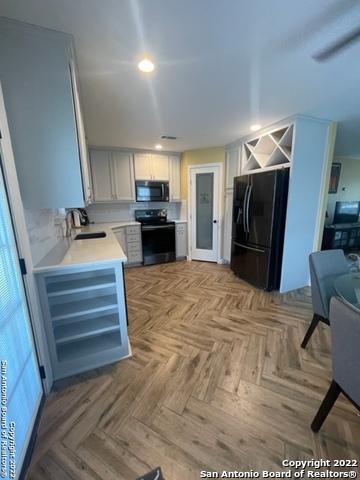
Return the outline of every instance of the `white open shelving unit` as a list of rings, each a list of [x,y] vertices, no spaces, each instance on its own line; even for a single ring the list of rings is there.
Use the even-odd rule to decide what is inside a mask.
[[[130,355],[130,351],[127,332],[127,316],[122,264],[118,263],[110,266],[105,266],[77,271],[61,272],[55,270],[37,275],[40,297],[54,374],[55,379],[61,378],[117,361]]]
[[[252,173],[271,169],[290,166],[292,159],[293,136],[294,130],[294,124],[274,130],[248,141],[243,144],[243,167],[242,169],[243,173],[252,172]]]

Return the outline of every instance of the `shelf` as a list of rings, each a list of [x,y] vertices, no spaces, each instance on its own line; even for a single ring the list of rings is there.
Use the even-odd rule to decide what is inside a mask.
[[[290,151],[290,156],[291,154],[293,139],[293,125],[290,125],[286,132],[281,139],[279,143],[280,146],[287,149],[287,151]]]
[[[93,298],[87,298],[66,303],[57,304],[50,307],[50,311],[53,322],[54,321],[70,318],[82,315],[89,313],[99,312],[108,310],[117,306],[117,294],[113,294],[109,295],[100,296]]]
[[[78,341],[57,346],[57,356],[59,362],[65,362],[74,361],[104,352],[107,352],[112,349],[116,349],[121,347],[121,342],[120,331],[110,333],[99,336],[89,338]]]
[[[95,290],[113,286],[116,285],[116,278],[114,274],[108,274],[110,275],[95,276],[79,279],[74,279],[74,280],[49,283],[47,287],[48,297],[53,297],[62,295]]]
[[[271,135],[278,144],[288,129],[288,127],[286,127],[279,130],[272,132]]]
[[[253,151],[253,154],[260,166],[264,167],[267,163],[269,158],[275,149],[276,145],[273,139],[268,135],[264,135],[266,136],[261,137]]]
[[[87,321],[76,322],[54,327],[54,332],[55,340],[58,345],[72,342],[91,337],[98,336],[105,333],[108,333],[119,330],[119,318],[117,314],[94,318]]]
[[[252,152],[247,144],[245,144],[244,147],[244,153],[246,160],[247,161],[248,161],[252,154]]]
[[[280,148],[276,148],[273,153],[268,160],[266,166],[271,166],[287,164],[289,163],[289,160],[284,154]]]
[[[290,126],[283,127],[262,135],[243,144],[245,161],[244,171],[253,173],[267,170],[271,170],[282,167],[289,167],[292,159],[292,147],[294,127],[292,123]]]
[[[271,156],[271,154],[261,153],[258,152],[254,154],[254,156],[257,162],[261,167],[265,167],[267,165],[268,161]]]
[[[247,142],[247,146],[248,145],[252,147],[255,147],[257,144],[259,140],[259,138],[257,138],[249,142]]]
[[[261,166],[258,161],[257,161],[253,155],[251,155],[247,162],[245,166],[246,170],[252,170],[260,168]]]

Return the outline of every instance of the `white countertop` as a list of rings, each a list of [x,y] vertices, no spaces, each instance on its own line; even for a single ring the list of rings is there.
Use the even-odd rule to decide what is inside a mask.
[[[113,228],[131,225],[138,225],[138,222],[117,222],[111,223],[91,224],[80,229],[73,230],[73,237],[64,239],[59,242],[39,263],[34,266],[34,273],[40,273],[60,268],[72,268],[88,266],[92,266],[98,263],[127,262],[127,258],[116,237],[112,230]],[[106,231],[107,237],[95,239],[75,240],[72,238],[79,233],[96,232]]]
[[[127,258],[118,241],[113,231],[113,229],[129,226],[140,225],[140,223],[132,220],[127,221],[113,222],[91,224],[80,229],[74,229],[72,238],[67,238],[60,241],[39,263],[34,266],[34,273],[41,273],[60,268],[71,268],[92,266],[98,263],[126,262]],[[72,239],[79,233],[100,232],[104,230],[107,236],[103,238],[94,239],[76,240]],[[176,223],[187,223],[187,220],[177,219],[170,219]]]

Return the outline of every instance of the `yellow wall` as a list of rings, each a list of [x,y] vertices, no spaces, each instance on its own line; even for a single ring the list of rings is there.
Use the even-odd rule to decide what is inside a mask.
[[[225,147],[214,147],[212,148],[208,148],[192,150],[187,151],[183,153],[181,163],[181,198],[188,200],[188,166],[192,165],[225,162]]]

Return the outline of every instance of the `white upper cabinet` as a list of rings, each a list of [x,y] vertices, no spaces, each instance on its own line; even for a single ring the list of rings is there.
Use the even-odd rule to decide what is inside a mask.
[[[95,202],[134,201],[135,197],[134,192],[135,188],[134,183],[133,156],[132,153],[118,150],[104,150],[92,149],[90,152],[91,170],[93,193],[93,198]]]
[[[152,180],[151,156],[151,154],[144,154],[140,153],[142,154],[135,154],[134,158],[135,170],[135,178],[138,180]]]
[[[133,160],[133,156],[131,153],[118,151],[112,151],[112,165],[113,181],[115,192],[116,200],[123,201],[134,201],[135,197],[135,193]]]
[[[87,146],[83,119],[78,85],[76,74],[76,67],[73,57],[70,61],[70,70],[73,96],[74,100],[74,111],[77,129],[77,135],[79,147],[80,161],[82,173],[83,188],[84,192],[85,203],[89,204],[91,201],[91,186]]]
[[[152,154],[151,157],[152,179],[155,180],[163,180],[168,181],[169,179],[169,157],[166,155],[160,155]]]
[[[88,198],[88,181],[83,179],[85,161],[81,164],[79,151],[83,151],[85,139],[75,81],[75,71],[73,67],[72,40],[70,35],[3,18],[0,18],[0,75],[14,153],[16,167],[22,198],[25,208],[32,209],[72,207],[84,206]]]
[[[181,201],[181,161],[180,156],[176,155],[169,156],[170,170],[170,201]]]
[[[169,181],[169,158],[167,155],[163,155],[136,153],[134,157],[135,169],[135,180],[162,180]]]
[[[111,151],[92,150],[90,153],[90,157],[92,177],[93,197],[94,201],[99,202],[113,201],[115,192],[112,180],[112,162]]]

